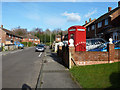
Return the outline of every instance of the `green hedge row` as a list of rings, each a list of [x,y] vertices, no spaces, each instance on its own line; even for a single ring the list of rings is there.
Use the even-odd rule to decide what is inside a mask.
[[[27,47],[35,46],[37,45],[32,42],[21,42],[21,45],[22,43],[25,47],[29,46]]]

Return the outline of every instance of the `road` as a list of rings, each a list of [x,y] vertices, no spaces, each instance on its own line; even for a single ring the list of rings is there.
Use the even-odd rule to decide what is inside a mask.
[[[36,86],[39,74],[42,63],[42,60],[44,57],[45,52],[41,53],[42,52],[35,52],[34,47],[30,48],[27,48],[23,50],[13,51],[10,53],[6,55],[3,55],[2,58],[2,88],[22,88],[23,85],[27,85],[31,87],[31,88],[35,88]]]

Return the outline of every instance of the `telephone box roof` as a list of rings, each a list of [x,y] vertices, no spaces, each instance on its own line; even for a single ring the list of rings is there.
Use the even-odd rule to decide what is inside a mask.
[[[68,29],[73,28],[85,28],[85,27],[77,25],[73,26],[72,26]]]

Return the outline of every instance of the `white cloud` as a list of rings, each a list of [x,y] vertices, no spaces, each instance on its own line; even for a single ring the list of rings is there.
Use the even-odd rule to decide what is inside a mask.
[[[67,17],[67,21],[76,22],[81,20],[81,18],[79,14],[80,13],[70,13],[64,12],[62,15]]]
[[[98,11],[97,10],[93,10],[95,11],[89,12],[84,16],[87,18],[92,17],[90,16],[94,14]]]

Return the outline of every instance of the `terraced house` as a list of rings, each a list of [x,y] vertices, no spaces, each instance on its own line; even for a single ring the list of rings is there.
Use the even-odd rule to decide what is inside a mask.
[[[90,20],[92,19],[90,17],[89,22],[85,21],[85,24],[82,26],[86,27],[86,34],[87,38],[103,38],[108,41],[109,38],[113,38],[113,40],[119,40],[120,38],[120,0],[118,3],[118,7],[116,7],[116,8],[112,10],[112,7],[108,7],[108,12],[101,16],[97,19]]]
[[[31,34],[27,34],[26,36],[23,36],[22,42],[31,42],[35,44],[40,44],[40,39],[37,37]]]
[[[2,46],[10,44],[14,44],[14,41],[18,41],[21,42],[23,38],[20,36],[16,35],[11,31],[4,28],[3,29],[3,25],[1,25],[0,30],[0,43]]]

